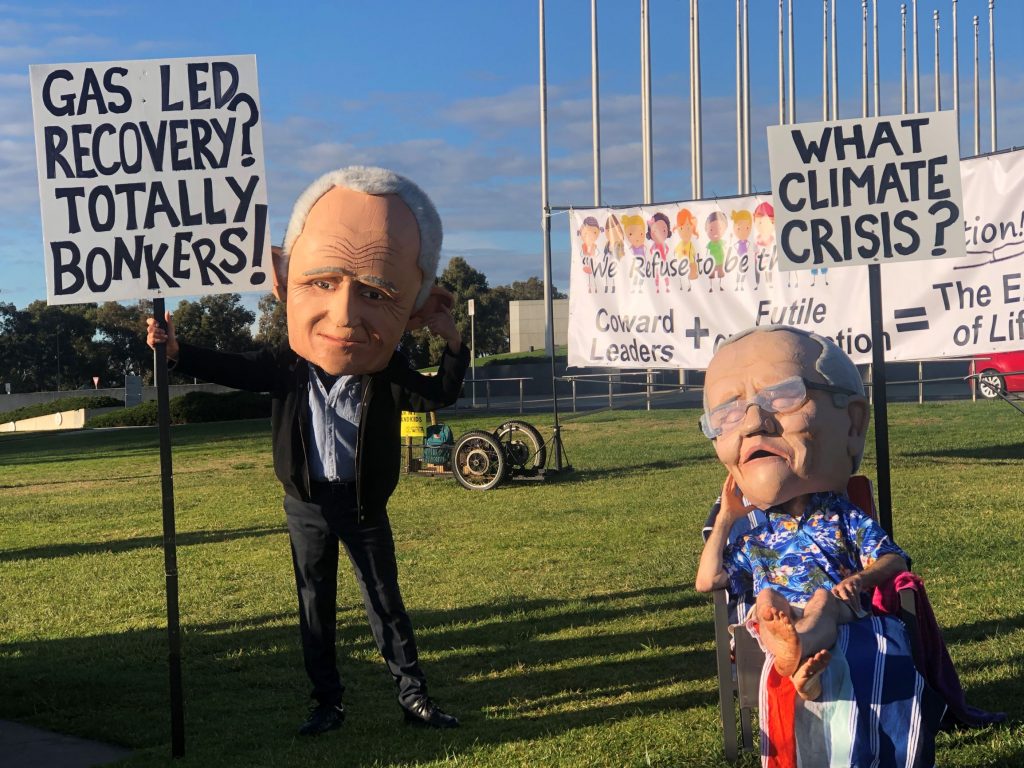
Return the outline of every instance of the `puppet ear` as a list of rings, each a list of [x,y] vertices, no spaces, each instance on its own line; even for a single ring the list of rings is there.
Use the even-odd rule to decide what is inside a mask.
[[[427,317],[444,311],[450,312],[454,304],[454,296],[450,291],[439,285],[435,285],[431,289],[427,299],[421,307],[413,312],[406,326],[406,330],[411,331],[424,326]]]
[[[847,410],[850,418],[850,427],[848,435],[848,449],[851,456],[856,456],[862,454],[870,417],[870,411],[867,401],[862,398],[851,398],[847,406]]]
[[[286,301],[286,287],[287,289],[286,277],[282,274],[283,262],[283,249],[278,246],[271,246],[272,258],[273,295],[281,302]]]

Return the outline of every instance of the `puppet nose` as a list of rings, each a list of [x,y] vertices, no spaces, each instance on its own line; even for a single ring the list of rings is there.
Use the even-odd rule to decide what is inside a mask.
[[[354,284],[346,280],[336,288],[330,300],[328,312],[328,319],[338,327],[350,327],[355,325],[356,300]]]
[[[775,431],[775,423],[772,413],[763,409],[757,403],[748,403],[741,424],[742,431],[744,435],[755,434],[761,432],[771,433]]]

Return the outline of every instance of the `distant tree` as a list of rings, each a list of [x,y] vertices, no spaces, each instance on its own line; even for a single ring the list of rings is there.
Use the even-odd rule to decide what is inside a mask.
[[[181,301],[173,313],[173,318],[177,334],[190,343],[218,350],[236,352],[252,349],[254,343],[250,328],[256,317],[254,313],[242,306],[240,295],[232,293],[201,297],[197,302]]]
[[[103,376],[105,365],[102,353],[93,344],[95,326],[91,315],[96,305],[49,306],[43,301],[36,301],[19,311],[9,304],[0,305],[0,321],[3,331],[0,338],[0,381],[12,383],[12,391],[38,391],[60,389],[74,389],[91,382],[93,376]]]
[[[93,313],[96,332],[95,341],[107,362],[105,373],[100,377],[111,386],[120,386],[126,374],[140,375],[147,379],[151,377],[153,354],[145,342],[146,319],[152,315],[152,304],[148,301],[141,301],[126,306],[116,302],[107,302],[98,306]]]
[[[286,343],[288,338],[286,310],[286,305],[278,300],[273,294],[266,294],[260,298],[258,305],[259,315],[258,329],[255,339],[257,343],[272,347],[277,347]]]

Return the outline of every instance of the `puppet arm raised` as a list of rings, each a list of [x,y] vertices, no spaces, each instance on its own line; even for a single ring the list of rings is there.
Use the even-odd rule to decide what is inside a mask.
[[[723,567],[723,555],[732,526],[737,521],[756,508],[751,505],[743,506],[741,493],[730,475],[725,482],[721,495],[720,508],[702,552],[695,581],[696,591],[706,592],[725,587],[728,583],[728,577]]]

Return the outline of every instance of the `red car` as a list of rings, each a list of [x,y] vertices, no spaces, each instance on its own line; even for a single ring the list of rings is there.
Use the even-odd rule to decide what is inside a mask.
[[[977,373],[978,392],[985,398],[996,398],[1000,393],[1013,392],[1024,392],[1024,350],[1007,352],[998,352],[976,356],[971,365],[971,374]]]

